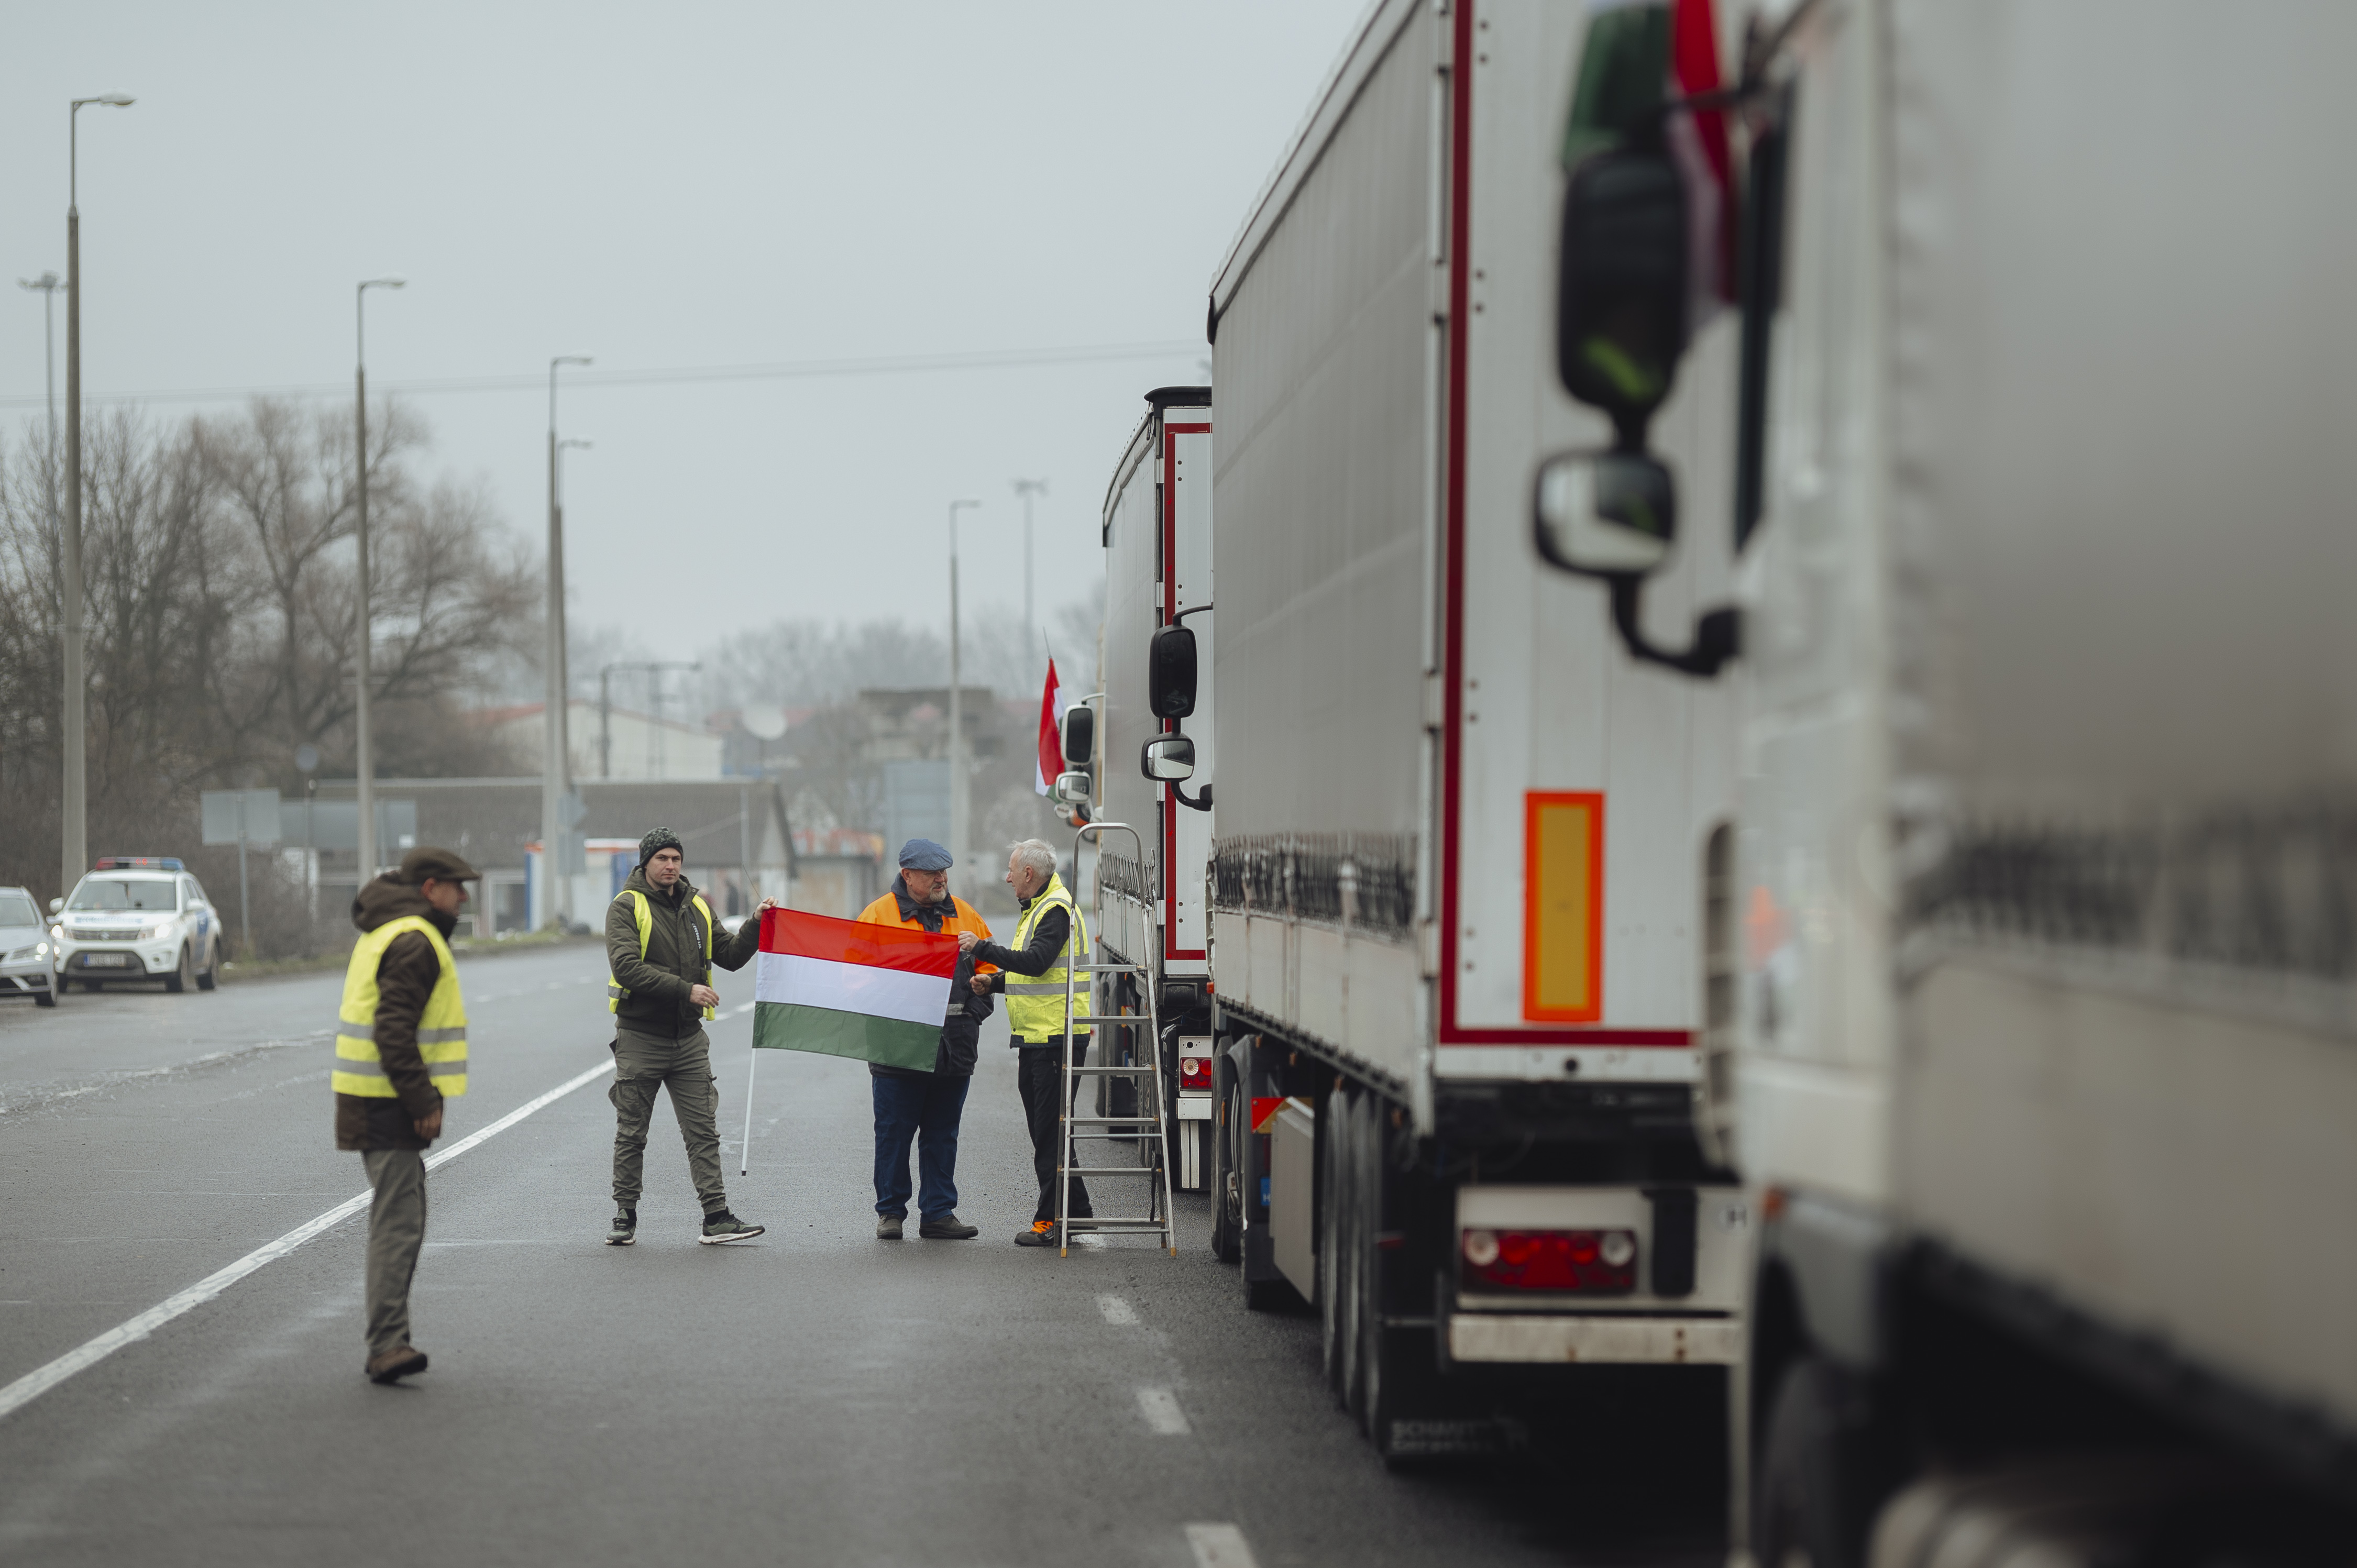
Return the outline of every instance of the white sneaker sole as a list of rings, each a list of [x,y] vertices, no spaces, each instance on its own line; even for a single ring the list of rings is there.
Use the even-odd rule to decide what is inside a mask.
[[[635,1244],[635,1235],[619,1239],[608,1238],[605,1244],[611,1246],[628,1246]]]
[[[755,1228],[748,1231],[721,1236],[698,1236],[699,1244],[716,1245],[748,1240],[765,1233],[765,1228]]]

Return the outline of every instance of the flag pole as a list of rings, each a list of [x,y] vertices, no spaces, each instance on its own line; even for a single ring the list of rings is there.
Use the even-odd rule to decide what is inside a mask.
[[[752,1122],[754,1080],[758,1061],[758,1047],[748,1047],[748,1073],[746,1095],[746,1115],[743,1142],[740,1147],[740,1176],[747,1174],[749,1165],[749,1144]]]

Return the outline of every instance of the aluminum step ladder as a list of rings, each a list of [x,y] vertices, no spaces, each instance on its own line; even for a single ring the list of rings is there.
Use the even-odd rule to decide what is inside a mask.
[[[1130,1065],[1076,1066],[1067,1036],[1061,1093],[1057,1217],[1060,1256],[1069,1256],[1073,1233],[1157,1233],[1168,1256],[1178,1256],[1168,1144],[1168,1126],[1166,1081],[1162,1070],[1157,988],[1146,964],[1092,962],[1067,967],[1065,1018],[1071,1021],[1079,973],[1139,976],[1145,1013],[1092,1016],[1092,1026],[1112,1058],[1112,1031],[1146,1029],[1146,1040]],[[1071,1177],[1147,1177],[1146,1212],[1143,1215],[1073,1217],[1070,1211]],[[1074,1114],[1079,1083],[1082,1078],[1142,1079],[1133,1116],[1079,1116]],[[1123,1129],[1143,1158],[1139,1165],[1094,1167],[1080,1165],[1077,1144],[1082,1128]],[[1087,836],[1114,831],[1128,832],[1144,865],[1142,838],[1129,824],[1110,822],[1083,824],[1076,834],[1073,864],[1077,879],[1080,850]],[[1150,905],[1145,910],[1149,931],[1158,931]]]

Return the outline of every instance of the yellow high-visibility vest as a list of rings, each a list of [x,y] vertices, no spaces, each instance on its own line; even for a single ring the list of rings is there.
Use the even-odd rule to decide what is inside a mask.
[[[632,900],[640,959],[644,960],[650,944],[651,927],[651,906],[646,896],[635,889],[627,889],[618,897],[626,897]],[[704,916],[705,944],[705,962],[702,983],[709,986],[714,949],[715,922],[712,911],[698,893],[691,896],[691,902]],[[618,1011],[619,1000],[630,993],[609,972],[608,983],[609,1013]],[[707,1006],[703,1009],[703,1017],[709,1020],[717,1018],[716,1008]]]
[[[380,997],[377,973],[384,951],[394,939],[412,930],[427,937],[440,963],[440,974],[421,1015],[415,1038],[433,1084],[446,1098],[465,1095],[468,1084],[467,1020],[454,959],[440,931],[427,918],[414,916],[393,919],[362,935],[353,950],[339,1012],[332,1084],[335,1093],[376,1098],[396,1098],[372,1036]]]
[[[1007,972],[1005,990],[1011,1034],[1020,1038],[1038,1041],[1065,1034],[1092,1032],[1091,974],[1072,975],[1072,1007],[1069,1028],[1065,1013],[1065,993],[1069,966],[1091,963],[1091,946],[1084,920],[1060,876],[1052,875],[1048,884],[1032,900],[1018,923],[1013,947],[1017,950],[1027,948],[1039,921],[1051,907],[1067,909],[1071,924],[1066,944],[1049,970],[1033,978]]]

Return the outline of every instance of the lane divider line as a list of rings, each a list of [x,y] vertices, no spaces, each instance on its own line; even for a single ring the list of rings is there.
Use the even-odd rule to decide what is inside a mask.
[[[1159,1387],[1143,1387],[1136,1391],[1135,1398],[1141,1412],[1149,1426],[1157,1435],[1183,1436],[1191,1434],[1191,1426],[1170,1389]]]
[[[1135,1325],[1138,1321],[1135,1310],[1125,1299],[1116,1295],[1105,1294],[1097,1297],[1097,1305],[1103,1321],[1109,1325],[1121,1326]]]
[[[6,1417],[43,1393],[127,1346],[148,1337],[155,1330],[223,1293],[227,1288],[367,1208],[372,1195],[365,1190],[93,1339],[0,1389],[0,1420]],[[428,1169],[438,1167],[613,1069],[610,1060],[585,1071],[456,1144],[425,1158]]]
[[[1186,1524],[1185,1534],[1199,1568],[1257,1568],[1256,1561],[1240,1529],[1235,1524],[1225,1522],[1202,1522]]]

